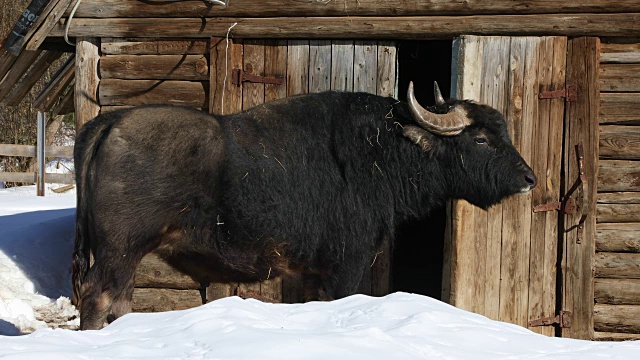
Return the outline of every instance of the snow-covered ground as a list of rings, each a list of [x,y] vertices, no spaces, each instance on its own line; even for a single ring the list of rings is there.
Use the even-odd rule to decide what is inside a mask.
[[[50,326],[77,327],[74,310],[67,300],[71,293],[69,268],[74,236],[75,195],[73,190],[59,195],[49,191],[47,197],[35,197],[35,187],[0,189],[0,358],[17,359],[274,359],[534,359],[640,359],[640,341],[620,343],[594,342],[544,337],[514,325],[493,321],[479,315],[460,310],[428,297],[398,292],[380,299],[359,295],[336,301],[290,305],[265,303],[233,297],[220,300],[189,310],[151,314],[131,314],[124,316],[100,331],[79,332]],[[34,331],[30,335],[10,336]]]

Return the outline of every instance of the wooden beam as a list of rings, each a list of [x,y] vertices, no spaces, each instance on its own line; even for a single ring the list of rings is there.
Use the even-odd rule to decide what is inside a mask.
[[[100,110],[100,104],[98,101],[98,89],[100,81],[98,72],[100,40],[96,38],[78,38],[76,42],[75,75],[75,90],[76,129],[79,130],[84,124],[98,115]]]
[[[636,36],[640,34],[640,14],[635,13],[627,14],[594,14],[502,15],[454,16],[358,17],[349,16],[341,17],[242,18],[121,18],[91,19],[79,18],[72,21],[69,32],[70,36],[79,37],[148,37],[205,38],[213,36],[224,37],[232,24],[237,23],[231,32],[235,37],[252,38],[284,38],[381,39],[433,39],[444,38],[449,39],[462,34],[495,35],[513,35],[620,36]],[[62,36],[64,32],[64,22],[60,22],[49,36]]]
[[[136,269],[135,282],[136,287],[157,288],[184,289],[198,289],[202,288],[201,284],[190,277],[177,270],[168,264],[157,255],[152,252],[144,257]]]
[[[601,252],[631,252],[640,253],[640,223],[602,223],[597,224],[596,239],[596,251]]]
[[[101,50],[103,55],[201,55],[209,53],[208,44],[208,40],[166,40],[131,38],[103,38],[101,45]]]
[[[592,340],[599,341],[627,341],[640,340],[640,333],[636,334],[630,333],[622,333],[606,332],[602,332],[596,331]]]
[[[252,17],[303,16],[378,16],[423,15],[486,14],[526,14],[579,12],[598,13],[640,12],[640,5],[633,1],[617,0],[613,1],[599,0],[586,0],[579,2],[566,2],[530,0],[456,1],[411,0],[399,0],[395,1],[379,0],[306,1],[294,0],[234,0],[226,7],[211,4],[201,0],[176,1],[169,4],[165,1],[119,0],[84,0],[75,15],[79,18],[150,17],[204,17],[219,16]]]
[[[629,192],[640,191],[640,162],[636,161],[616,160],[599,160],[598,183],[598,191],[603,192]]]
[[[133,311],[138,312],[157,312],[188,309],[199,306],[203,304],[203,300],[200,290],[194,290],[159,289],[153,288],[135,288],[133,292],[132,307]]]
[[[636,279],[595,279],[594,284],[595,302],[601,304],[628,305],[640,305],[640,280]]]
[[[599,120],[600,124],[617,124],[640,125],[640,93],[602,93],[600,97],[600,101]]]
[[[599,193],[597,200],[598,204],[640,204],[640,193],[636,192],[613,192],[611,193]]]
[[[24,145],[4,144],[0,144],[0,156],[11,156],[32,157],[36,156],[36,145]],[[73,146],[45,146],[45,153],[46,157],[62,157],[73,158]]]
[[[602,64],[600,71],[600,81],[601,91],[606,92],[640,92],[640,64]]]
[[[17,106],[25,97],[36,83],[43,77],[44,73],[48,70],[52,63],[58,59],[63,54],[59,52],[46,51],[33,65],[11,92],[4,100],[1,104],[8,106]]]
[[[37,179],[36,177],[36,173],[12,172],[0,172],[0,181],[11,182],[31,183],[35,183]],[[75,184],[75,179],[74,174],[66,174],[46,173],[45,179],[47,183]]]
[[[595,254],[595,278],[634,279],[640,279],[640,254],[636,253],[611,253],[604,252]]]
[[[594,325],[595,331],[602,332],[633,333],[640,334],[640,305],[618,305],[596,304],[594,308]]]
[[[41,91],[33,103],[33,107],[41,111],[49,111],[72,82],[74,79],[76,64],[76,58],[72,55],[61,67]]]
[[[32,51],[40,48],[40,47],[50,32],[60,20],[66,11],[73,2],[75,4],[78,0],[50,0],[45,10],[37,21],[39,23],[29,31],[25,37],[28,41],[26,42],[25,49]]]
[[[640,222],[640,204],[597,204],[597,222],[602,223],[636,222]]]
[[[207,108],[208,104],[205,88],[208,88],[208,83],[198,82],[166,80],[168,81],[144,80],[131,80],[105,79],[100,82],[99,99],[101,105],[127,105],[134,106],[154,104],[167,104],[187,106],[198,108]]]
[[[21,15],[14,27],[3,42],[3,49],[5,49],[13,55],[16,56],[20,55],[24,47],[25,41],[27,41],[36,28],[45,20],[46,16],[51,9],[59,0],[33,0]],[[0,74],[0,79],[5,74]]]
[[[640,63],[640,43],[620,44],[602,44],[601,55],[601,63]]]
[[[23,51],[17,58],[4,77],[0,81],[0,101],[4,100],[6,96],[7,96],[17,83],[41,54],[40,50],[36,51]]]
[[[600,150],[599,157],[602,159],[615,159],[636,160],[640,160],[640,127],[636,126],[620,126],[608,125],[606,126],[600,126],[600,135],[599,142]]]
[[[142,79],[175,80],[209,81],[209,66],[208,61],[204,55],[110,55],[101,57],[100,66],[100,74],[102,79]]]

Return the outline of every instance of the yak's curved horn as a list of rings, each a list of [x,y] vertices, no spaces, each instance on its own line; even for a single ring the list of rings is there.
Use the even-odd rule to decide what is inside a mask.
[[[417,101],[414,94],[413,83],[410,82],[407,94],[407,97],[410,109],[417,123],[426,130],[437,135],[446,136],[451,136],[456,135],[463,131],[465,127],[471,124],[471,120],[467,117],[466,111],[459,106],[454,107],[449,113],[443,114],[437,114],[430,112],[422,107]]]
[[[434,81],[434,96],[436,105],[441,105],[445,104],[445,101],[442,95],[438,85],[437,81]]]

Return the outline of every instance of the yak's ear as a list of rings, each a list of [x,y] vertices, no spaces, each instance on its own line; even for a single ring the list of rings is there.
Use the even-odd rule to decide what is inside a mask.
[[[410,125],[405,125],[403,129],[403,135],[422,148],[426,152],[430,152],[432,149],[434,140],[432,135],[427,131],[419,127]]]

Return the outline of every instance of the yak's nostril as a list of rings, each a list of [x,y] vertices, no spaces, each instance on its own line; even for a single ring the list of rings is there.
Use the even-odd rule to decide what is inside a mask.
[[[526,181],[529,185],[531,190],[532,189],[537,185],[535,184],[537,183],[535,175],[531,174],[528,174],[524,176]]]

